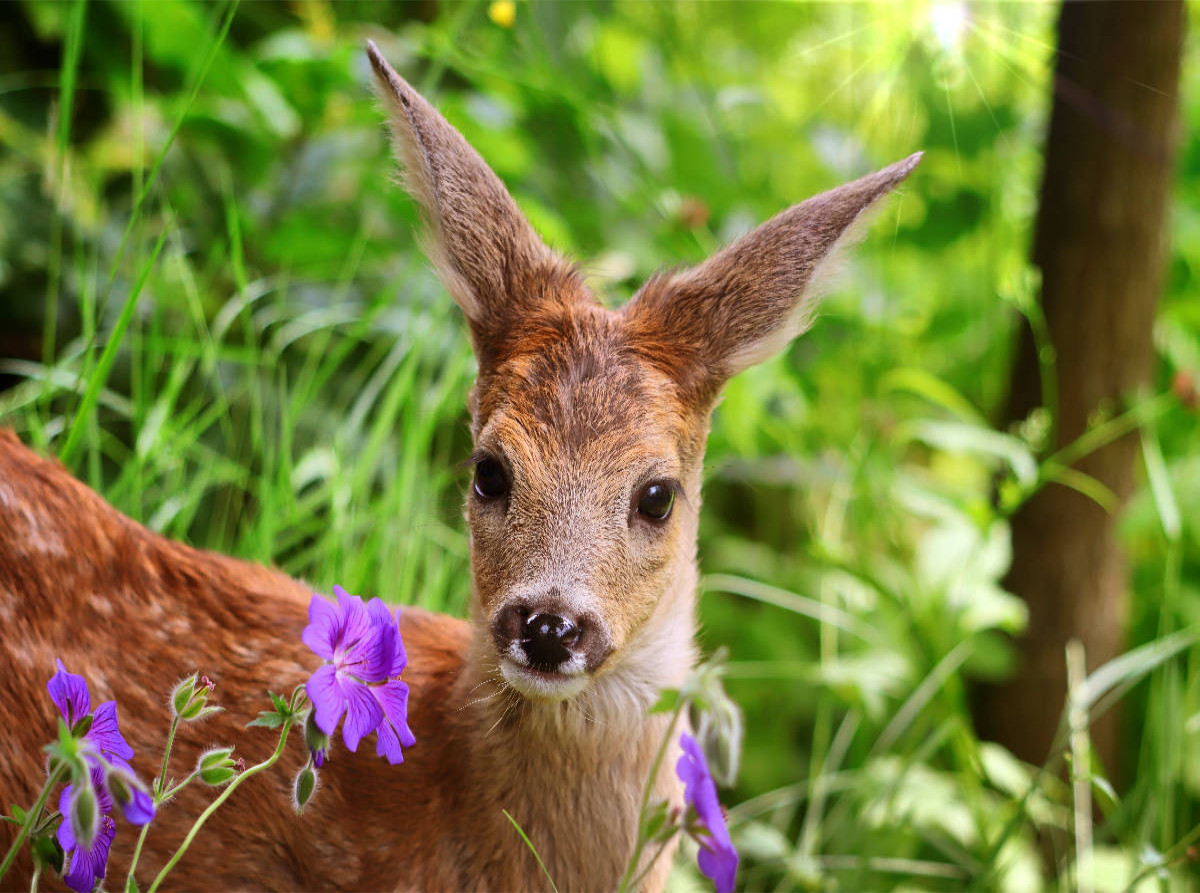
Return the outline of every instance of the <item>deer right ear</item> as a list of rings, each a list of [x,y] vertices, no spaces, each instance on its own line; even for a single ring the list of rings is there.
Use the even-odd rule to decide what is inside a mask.
[[[678,383],[690,403],[709,409],[726,381],[734,374],[777,353],[810,325],[818,295],[814,285],[819,270],[855,232],[865,212],[906,178],[922,157],[919,153],[883,169],[791,207],[692,269],[651,279],[624,309],[636,349]]]
[[[467,317],[481,366],[497,355],[516,319],[549,303],[572,301],[585,293],[574,271],[537,236],[498,177],[461,135],[390,66],[373,42],[368,41],[368,54],[375,73],[378,89],[390,114],[395,154],[403,167],[403,184],[420,206],[427,225],[424,248],[446,288]]]

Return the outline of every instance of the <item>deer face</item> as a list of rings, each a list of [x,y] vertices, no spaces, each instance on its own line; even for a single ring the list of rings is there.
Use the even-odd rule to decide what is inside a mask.
[[[500,673],[512,688],[532,698],[560,698],[579,693],[592,675],[618,670],[630,638],[645,624],[693,556],[704,420],[687,410],[672,380],[635,352],[624,316],[581,302],[574,311],[539,318],[536,334],[515,346],[476,387],[474,404],[476,453],[473,485],[467,499],[479,616],[485,619]]]
[[[474,480],[468,497],[477,633],[507,685],[532,700],[560,700],[576,696],[602,676],[646,674],[667,638],[682,639],[690,661],[699,480],[709,413],[728,377],[776,352],[809,324],[813,299],[810,286],[819,267],[861,213],[908,175],[919,155],[790,208],[699,266],[668,277],[655,277],[619,312],[597,304],[575,270],[542,243],[494,173],[456,131],[393,71],[372,44],[368,49],[392,123],[406,186],[423,209],[428,225],[427,252],[447,288],[466,316],[480,370],[473,396]]]

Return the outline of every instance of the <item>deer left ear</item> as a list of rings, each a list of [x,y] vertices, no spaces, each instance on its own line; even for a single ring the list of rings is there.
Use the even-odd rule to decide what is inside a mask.
[[[651,279],[632,299],[625,311],[635,347],[651,362],[661,367],[683,387],[689,398],[702,405],[712,402],[730,376],[777,353],[811,324],[817,296],[813,287],[821,268],[851,236],[864,212],[905,179],[921,159],[920,152],[900,162],[791,207],[694,268],[675,274]]]
[[[467,318],[479,363],[484,370],[503,349],[506,340],[522,320],[554,304],[590,299],[576,272],[540,239],[498,177],[463,137],[388,64],[372,41],[367,45],[379,92],[390,113],[395,153],[403,169],[403,184],[421,208],[426,224],[424,249],[442,281]]]

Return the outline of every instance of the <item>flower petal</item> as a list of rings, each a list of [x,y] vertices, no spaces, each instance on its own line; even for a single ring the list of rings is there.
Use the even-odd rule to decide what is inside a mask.
[[[739,856],[731,844],[710,850],[702,844],[698,856],[698,865],[702,873],[712,881],[717,893],[733,893],[736,875],[739,862]]]
[[[383,710],[373,696],[367,686],[353,680],[340,679],[342,690],[347,699],[348,705],[347,715],[343,728],[343,739],[348,749],[354,752],[362,738],[376,729],[383,719]]]
[[[52,700],[70,727],[90,713],[90,696],[87,684],[82,676],[67,672],[61,660],[56,660],[57,672],[49,681],[47,687]]]
[[[388,659],[387,667],[381,667],[377,681],[398,676],[403,672],[407,662],[406,654],[399,628],[399,609],[394,613],[381,599],[375,598],[368,603],[368,610],[371,614],[373,621],[381,630],[385,629],[394,633],[394,638],[390,633],[382,655]]]
[[[92,893],[98,881],[103,879],[106,874],[109,851],[115,835],[115,824],[110,816],[104,815],[101,820],[99,831],[89,850],[76,847],[66,854],[68,861],[63,877],[68,886],[79,893]]]
[[[100,705],[94,713],[92,725],[84,738],[89,741],[104,754],[111,754],[126,760],[134,757],[134,751],[123,736],[119,729],[115,701],[109,701]]]
[[[379,686],[372,686],[369,690],[383,711],[384,717],[378,729],[377,754],[387,759],[390,764],[395,765],[403,762],[403,754],[402,747],[411,747],[417,742],[407,722],[407,712],[409,689],[406,683],[394,680]]]
[[[302,642],[321,658],[332,661],[334,657],[334,652],[341,633],[341,621],[337,607],[315,592],[309,606],[308,614],[310,623],[301,633]]]
[[[350,643],[339,666],[344,672],[363,682],[376,683],[385,681],[393,664],[398,631],[393,616],[380,599],[373,599],[363,609],[366,620],[366,629],[361,637],[357,638],[351,647]]]
[[[339,721],[347,706],[346,699],[339,685],[335,668],[327,663],[317,670],[310,678],[306,686],[306,692],[313,705],[314,717],[317,726],[327,735],[331,735],[335,730]]]
[[[689,733],[682,733],[680,741],[681,747],[683,752],[676,765],[676,773],[685,786],[685,800],[688,806],[693,806],[695,801],[695,790],[703,778],[707,776],[707,765],[697,741]]]
[[[72,829],[70,819],[73,809],[75,785],[67,785],[60,794],[59,803],[59,811],[64,817],[57,830],[57,838],[64,851],[77,846],[78,841]],[[112,800],[104,784],[105,769],[98,761],[89,758],[89,771],[90,783],[96,794],[96,810],[102,817],[108,814],[113,808]]]
[[[96,793],[99,812],[106,815],[113,811],[113,802],[105,783],[106,768],[100,760],[89,758],[89,774],[92,786]]]
[[[74,785],[69,785],[62,790],[59,798],[58,811],[64,818],[59,824],[56,834],[56,838],[64,851],[77,847],[77,841],[71,829],[69,820],[64,817],[69,816],[74,793]]]
[[[137,788],[131,788],[133,796],[129,802],[120,804],[125,819],[133,825],[145,825],[154,818],[156,811],[153,798],[148,792]]]
[[[680,742],[683,752],[676,766],[677,775],[685,784],[685,802],[693,809],[704,832],[702,836],[694,834],[701,848],[697,858],[702,873],[713,881],[718,893],[729,893],[733,890],[739,858],[732,844],[717,794],[716,787],[699,744],[690,734],[682,733]]]
[[[366,608],[361,597],[347,593],[342,587],[336,585],[332,588],[338,599],[338,608],[341,625],[338,640],[335,645],[335,662],[341,664],[355,662],[357,650],[374,639],[372,634],[374,629]]]

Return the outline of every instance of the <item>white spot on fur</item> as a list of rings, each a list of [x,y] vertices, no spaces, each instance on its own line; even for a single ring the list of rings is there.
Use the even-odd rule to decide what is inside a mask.
[[[241,661],[248,665],[256,664],[260,661],[261,655],[258,649],[250,647],[241,642],[235,640],[232,644],[231,649]]]
[[[106,596],[99,592],[94,591],[89,594],[88,601],[93,610],[98,614],[105,617],[111,616],[113,609],[112,603]]]
[[[69,553],[57,532],[51,527],[43,523],[44,519],[28,505],[12,497],[11,492],[4,504],[6,508],[11,508],[10,521],[16,546],[23,553],[29,555],[40,554],[44,555],[65,556]]]

